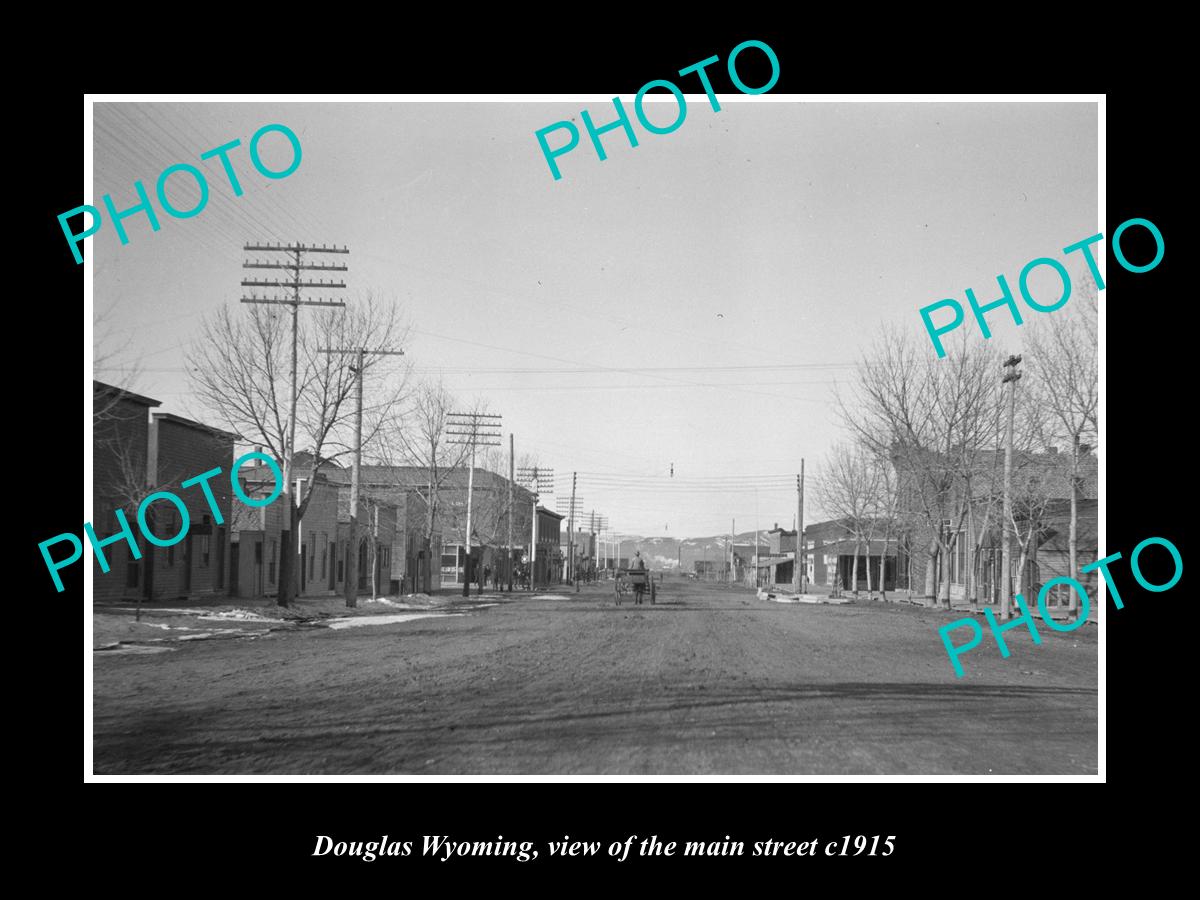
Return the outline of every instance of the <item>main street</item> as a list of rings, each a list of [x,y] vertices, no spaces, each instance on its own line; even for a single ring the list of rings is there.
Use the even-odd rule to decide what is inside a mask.
[[[758,599],[751,590],[667,578],[655,606],[615,605],[608,584],[500,596],[495,606],[445,610],[465,613],[353,628],[296,627],[245,638],[188,640],[154,653],[94,652],[94,765],[96,774],[936,774],[1094,774],[1097,770],[1097,628],[1089,624],[1067,635],[1040,629],[1044,643],[1035,646],[1022,626],[1005,633],[1013,655],[1003,660],[989,635],[962,660],[967,675],[956,679],[936,629],[952,615],[905,604],[862,601],[844,606],[787,604]]]

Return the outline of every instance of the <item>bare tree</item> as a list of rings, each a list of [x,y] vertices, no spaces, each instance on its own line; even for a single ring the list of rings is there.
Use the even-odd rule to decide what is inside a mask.
[[[860,361],[850,394],[837,397],[843,423],[856,440],[875,455],[890,458],[897,471],[899,506],[915,514],[928,532],[925,594],[950,607],[950,561],[970,510],[981,451],[997,444],[997,406],[1001,399],[998,352],[987,343],[962,341],[946,358],[938,359],[898,329],[886,328]]]
[[[1078,302],[1071,310],[1041,318],[1025,339],[1029,367],[1043,387],[1043,397],[1053,436],[1069,448],[1070,525],[1068,542],[1070,572],[1078,572],[1078,509],[1084,461],[1095,444],[1098,432],[1098,384],[1097,293],[1093,281],[1081,280],[1077,285]],[[1074,611],[1078,598],[1072,590],[1069,594],[1069,608]]]
[[[469,458],[470,446],[450,443],[448,432],[449,420],[457,402],[441,381],[418,384],[403,409],[394,410],[383,428],[378,455],[384,464],[393,467],[408,465],[420,471],[417,477],[402,476],[398,485],[416,490],[426,503],[425,543],[427,552],[432,553],[434,536],[438,532],[443,501],[443,491],[449,478]]]
[[[851,576],[853,595],[858,597],[859,550],[866,541],[868,594],[871,595],[870,542],[875,528],[874,515],[878,507],[878,469],[861,447],[843,442],[835,446],[815,479],[816,498],[826,514],[839,521],[849,537],[853,537],[855,548]]]
[[[125,386],[136,385],[143,373],[142,357],[130,355],[133,344],[133,335],[118,336],[113,325],[115,303],[102,310],[98,308],[93,321],[93,374],[104,374],[108,381],[119,381]],[[93,391],[93,426],[124,415],[121,411],[121,400],[133,392],[128,386],[111,391]],[[110,372],[119,374],[119,378],[106,375]]]
[[[1024,575],[1029,558],[1046,536],[1047,520],[1057,493],[1055,487],[1060,480],[1054,466],[1043,456],[1027,456],[1021,465],[1016,467],[1012,478],[1010,523],[1016,542],[1017,560],[1013,577],[1013,594],[1021,594],[1024,590]]]
[[[878,572],[878,583],[881,597],[886,603],[886,564],[892,539],[899,529],[901,522],[901,511],[899,507],[899,480],[890,459],[874,454],[870,459],[870,464],[874,473],[874,492],[871,505],[871,519],[882,532],[882,548]]]
[[[301,446],[310,453],[307,476],[311,482],[322,465],[350,452],[355,412],[354,354],[324,351],[362,348],[366,350],[362,375],[364,396],[373,400],[364,410],[363,446],[370,444],[404,394],[403,368],[391,362],[395,357],[370,355],[372,350],[395,350],[403,344],[408,332],[395,305],[368,295],[343,310],[320,310],[300,316],[297,362],[296,447],[288,446],[288,405],[290,370],[290,314],[276,312],[274,307],[253,306],[235,313],[228,306],[207,317],[187,359],[193,391],[202,407],[252,443],[262,445],[280,462],[293,459]],[[295,594],[295,525],[302,520],[312,495],[310,491],[292,513],[293,526],[282,538],[278,605],[289,606]]]

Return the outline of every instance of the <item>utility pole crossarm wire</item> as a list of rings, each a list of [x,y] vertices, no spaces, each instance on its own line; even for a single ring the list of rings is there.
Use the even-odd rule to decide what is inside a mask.
[[[463,597],[469,596],[472,563],[471,552],[472,530],[472,504],[475,452],[478,446],[499,446],[502,440],[500,415],[480,413],[450,413],[447,422],[448,443],[470,445],[470,463],[468,475],[467,515],[464,542],[466,549],[466,560],[464,569]]]
[[[357,526],[360,486],[363,401],[363,373],[365,356],[403,356],[403,350],[370,350],[361,347],[352,349],[344,348],[321,348],[318,352],[329,355],[344,355],[353,353],[356,358],[352,370],[355,376],[356,405],[352,465],[352,476],[349,503],[349,521],[345,562],[346,577],[343,584],[345,602],[348,608],[356,608],[357,584],[351,577],[351,572],[357,573],[357,565],[351,565],[357,558]]]
[[[298,310],[300,306],[345,307],[344,301],[302,299],[300,291],[315,287],[334,289],[345,288],[344,282],[301,281],[300,272],[304,266],[303,255],[309,253],[349,253],[348,248],[334,248],[296,243],[284,245],[245,244],[245,252],[284,252],[292,254],[293,261],[286,263],[263,263],[256,260],[252,266],[244,262],[244,267],[286,270],[294,273],[290,281],[277,280],[271,281],[248,279],[242,281],[243,287],[269,287],[291,290],[291,298],[259,297],[255,294],[241,299],[242,303],[291,306],[292,322],[288,415],[284,449],[283,476],[284,519],[280,536],[281,555],[279,577],[278,605],[288,607],[293,595],[295,562],[293,549],[296,521],[296,510],[293,489],[293,459],[295,455],[295,440],[297,393]]]

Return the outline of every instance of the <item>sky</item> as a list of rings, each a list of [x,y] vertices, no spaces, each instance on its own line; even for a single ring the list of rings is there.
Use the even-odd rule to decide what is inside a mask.
[[[557,494],[569,494],[571,473],[577,473],[578,508],[603,513],[616,533],[689,537],[793,524],[800,459],[810,479],[842,432],[835,414],[834,391],[852,379],[855,361],[885,323],[924,334],[918,308],[974,288],[981,302],[1000,297],[995,275],[1004,273],[1013,287],[1024,264],[1097,232],[1097,117],[1094,103],[801,103],[777,97],[720,97],[721,111],[690,94],[684,124],[670,135],[650,135],[633,118],[637,148],[617,129],[602,136],[608,159],[599,161],[581,125],[582,108],[600,125],[616,117],[610,101],[371,103],[96,103],[92,205],[110,192],[118,210],[136,204],[135,179],[152,194],[160,171],[182,161],[204,170],[211,192],[206,208],[190,219],[161,218],[157,233],[142,214],[124,220],[130,243],[122,246],[109,222],[85,246],[94,259],[97,377],[164,401],[159,410],[205,420],[190,392],[184,357],[206,315],[240,300],[246,242],[300,242],[349,246],[346,301],[369,292],[398,304],[411,326],[405,357],[414,378],[440,379],[465,402],[484,401],[515,437],[516,454],[555,469]],[[273,122],[291,127],[303,146],[300,166],[286,178],[267,180],[252,167],[248,150],[251,134]],[[563,178],[554,180],[533,133],[559,120],[573,120],[583,133],[579,147],[557,159]],[[235,139],[242,143],[229,154],[245,193],[235,197],[218,161],[199,154]],[[989,316],[995,343],[1019,350],[1021,330],[1001,310]],[[280,170],[292,159],[287,141],[277,132],[262,139],[262,160]],[[168,198],[185,210],[199,197],[193,181],[180,174],[169,181]],[[675,100],[648,105],[652,122],[670,122]],[[1062,262],[1077,277],[1087,268],[1075,253]]]

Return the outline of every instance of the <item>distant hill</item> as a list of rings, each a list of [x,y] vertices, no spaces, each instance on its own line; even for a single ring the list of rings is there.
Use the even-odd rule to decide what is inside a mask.
[[[640,551],[650,567],[656,569],[674,569],[678,566],[685,572],[694,571],[694,563],[698,560],[716,561],[727,558],[729,538],[726,534],[717,536],[678,539],[673,537],[648,537],[626,536],[620,542],[620,557],[631,558],[635,551]],[[733,536],[733,544],[743,547],[753,547],[754,531],[748,531]],[[767,544],[764,531],[759,533],[760,553],[765,556],[767,552]]]

